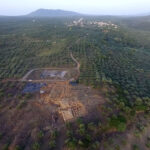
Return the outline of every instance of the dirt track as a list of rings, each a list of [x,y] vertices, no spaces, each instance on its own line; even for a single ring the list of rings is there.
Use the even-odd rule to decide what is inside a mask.
[[[76,70],[77,68],[78,74],[76,78],[77,80],[80,75],[80,63],[76,60],[72,54],[72,52],[70,55],[72,59],[77,65]]]
[[[54,80],[46,79],[48,80],[43,79],[35,80],[29,80],[27,79],[32,72],[37,70],[41,70],[48,69],[46,70],[51,69],[61,70],[64,69],[69,69],[67,68],[35,68],[37,69],[33,69],[28,72],[20,79],[4,79],[3,82],[11,81],[14,82],[12,81],[26,82],[47,82],[56,81],[58,80]],[[72,59],[77,65],[75,69],[76,69],[78,73],[76,77],[77,80],[80,75],[80,63],[76,60],[72,54],[71,52],[70,55]],[[63,80],[62,81],[63,83]]]
[[[30,70],[29,72],[27,72],[27,74],[25,74],[22,79],[20,79],[19,81],[28,81],[31,82],[31,81],[27,80],[28,76],[34,71],[37,70],[43,69],[44,70],[44,69],[60,69],[60,68],[36,68],[36,69],[32,69],[32,70]],[[76,69],[78,73],[76,77],[77,80],[80,75],[80,63],[74,58],[74,56],[72,55],[72,53],[70,53],[70,55],[72,59],[77,64]],[[52,81],[52,80],[32,80],[33,82],[42,82],[42,81],[46,81],[46,82]],[[63,68],[61,68],[62,70]],[[64,69],[66,69],[65,67]],[[54,80],[53,81],[54,81]]]
[[[33,97],[31,97],[22,107],[19,96],[15,96],[6,106],[2,108],[0,121],[2,128],[6,134],[6,138],[10,136],[13,140],[10,146],[12,150],[16,145],[20,145],[25,143],[26,147],[26,150],[30,150],[31,145],[29,144],[37,140],[35,139],[40,131],[44,131],[43,144],[41,149],[48,149],[47,141],[49,141],[49,138],[52,132],[57,129],[59,132],[60,137],[56,149],[58,150],[62,150],[64,146],[66,133],[66,126],[64,122],[72,119],[72,120],[82,116],[86,118],[93,118],[102,115],[99,109],[99,105],[103,105],[104,99],[99,92],[89,87],[82,85],[77,84],[75,87],[69,84],[70,79],[65,81],[61,80],[57,80],[55,83],[55,80],[41,80],[43,79],[35,80],[29,80],[29,75],[34,71],[39,69],[33,69],[28,72],[20,79],[7,79],[3,81],[14,81],[23,82],[37,82],[35,83],[42,82],[47,83],[47,85],[41,88],[41,91],[44,91],[44,93],[34,93]],[[75,68],[71,68],[75,70],[76,80],[80,75],[80,64],[74,57],[71,52],[70,54],[71,58],[76,64]],[[41,69],[57,69],[55,68],[38,68]],[[21,108],[17,107],[21,105]],[[23,97],[23,99],[27,99]],[[22,91],[22,89],[19,90]]]

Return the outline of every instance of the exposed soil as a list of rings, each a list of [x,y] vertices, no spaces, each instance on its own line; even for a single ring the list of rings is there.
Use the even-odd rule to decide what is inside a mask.
[[[99,92],[89,87],[82,85],[73,85],[69,82],[79,77],[80,71],[80,65],[71,53],[71,58],[74,60],[78,67],[67,70],[74,74],[70,76],[64,80],[54,79],[40,79],[35,77],[33,72],[36,72],[37,76],[38,76],[39,69],[34,69],[28,72],[22,79],[18,80],[7,80],[20,83],[19,87],[22,84],[21,88],[18,88],[20,92],[15,94],[10,98],[5,97],[1,103],[0,116],[0,131],[2,135],[2,139],[0,142],[0,147],[8,146],[10,150],[14,150],[17,145],[24,147],[24,150],[31,150],[33,145],[35,142],[42,143],[41,150],[48,150],[49,148],[50,135],[56,128],[59,133],[59,138],[57,139],[58,145],[55,150],[63,149],[64,145],[65,133],[65,122],[69,121],[73,121],[77,118],[82,116],[86,119],[100,117],[101,113],[100,112],[99,105],[102,105],[105,101]],[[37,136],[42,131],[43,135],[42,140]],[[33,76],[33,80],[30,80],[31,76]],[[65,69],[58,69],[63,71],[67,69]],[[35,83],[40,85],[40,88],[38,85],[34,85]],[[32,93],[29,97],[28,93]],[[42,83],[45,86],[41,86]],[[45,68],[40,70],[45,70]],[[36,89],[34,92],[34,88]],[[25,88],[28,87],[28,89]]]

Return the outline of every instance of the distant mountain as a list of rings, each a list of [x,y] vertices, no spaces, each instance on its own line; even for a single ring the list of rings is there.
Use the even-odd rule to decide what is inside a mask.
[[[150,12],[148,13],[137,14],[136,16],[150,16]]]
[[[58,9],[59,10],[47,9],[39,9],[35,11],[30,13],[31,14],[26,15],[28,16],[35,17],[54,17],[69,16],[78,16],[82,14],[80,14],[75,12],[69,11],[60,10]]]

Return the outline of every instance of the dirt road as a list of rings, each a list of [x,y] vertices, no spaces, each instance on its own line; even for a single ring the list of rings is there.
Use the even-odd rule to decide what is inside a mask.
[[[33,71],[37,70],[38,69],[34,69],[30,70],[29,72],[26,72],[28,73],[24,75],[22,79],[19,80],[22,81],[26,81],[28,77]]]
[[[43,69],[44,70],[44,69],[60,69],[60,68],[36,68],[36,69],[33,69],[26,73],[23,77],[22,79],[20,79],[20,81],[30,81],[26,79],[28,78],[28,77],[33,71],[40,70],[40,69]],[[80,63],[75,58],[71,52],[70,55],[72,59],[78,65],[76,66],[76,70],[77,70],[78,74],[77,76],[76,79],[78,79],[79,76],[80,76]],[[42,81],[52,81],[52,80],[32,80],[36,82],[39,82],[39,81],[42,82]],[[61,69],[63,69],[62,67]],[[31,81],[30,82],[31,82]]]
[[[76,60],[72,54],[72,52],[70,55],[72,59],[77,65],[76,70],[77,68],[78,74],[76,78],[77,78],[77,80],[80,75],[80,63]]]
[[[32,69],[25,74],[21,79],[6,79],[2,81],[4,82],[8,81],[12,81],[27,82],[44,82],[55,81],[53,80],[41,80],[43,79],[35,80],[28,80],[29,75],[34,71],[39,70],[50,69],[54,69],[58,70],[63,69],[68,69],[66,68],[34,68],[36,69]],[[75,69],[76,69],[78,73],[76,77],[77,80],[80,75],[80,64],[75,58],[72,53],[71,51],[70,55],[72,59],[77,65]]]

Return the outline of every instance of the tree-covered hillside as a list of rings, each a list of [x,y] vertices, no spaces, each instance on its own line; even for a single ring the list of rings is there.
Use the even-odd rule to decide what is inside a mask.
[[[130,105],[132,105],[133,101],[138,97],[142,98],[150,96],[149,89],[150,91],[150,55],[149,44],[144,49],[143,43],[137,42],[131,33],[133,31],[118,25],[117,30],[112,27],[99,27],[85,24],[84,27],[78,26],[68,26],[73,20],[77,20],[77,18],[65,18],[53,19],[47,18],[43,19],[25,18],[0,18],[0,37],[1,41],[0,46],[0,78],[14,78],[23,76],[27,71],[33,68],[55,66],[64,67],[73,65],[69,52],[73,52],[81,63],[81,74],[79,80],[79,82],[90,85],[94,87],[100,87],[102,83],[107,82],[111,83],[118,87],[121,91],[122,96],[127,98],[131,102],[126,102]],[[93,18],[93,20],[89,18],[85,21],[99,21],[106,21],[107,23],[108,18]],[[114,18],[115,22],[121,20]]]
[[[131,128],[130,125],[138,120],[136,127],[136,137],[143,129],[143,123],[147,122],[150,112],[150,43],[150,32],[148,26],[148,22],[142,18],[126,18],[106,16],[96,17],[85,16],[82,18],[78,17],[51,18],[5,17],[0,17],[0,103],[0,112],[1,116],[0,127],[0,145],[6,150],[10,147],[14,147],[18,149],[27,147],[28,149],[39,150],[40,148],[45,150],[45,147],[60,149],[61,145],[65,146],[71,149],[85,149],[89,150],[93,149],[97,150],[101,145],[105,150],[109,144],[105,142],[112,142],[113,133],[124,133],[127,128]],[[88,94],[92,101],[84,100],[88,103],[92,104],[96,93],[100,94],[103,99],[104,103],[97,106],[83,120],[79,118],[72,123],[68,123],[57,126],[53,112],[52,115],[52,120],[47,112],[52,111],[51,104],[45,105],[38,100],[45,98],[38,93],[34,94],[22,93],[22,88],[29,84],[12,79],[19,79],[25,75],[29,70],[37,68],[47,68],[52,67],[72,68],[76,65],[71,58],[71,53],[80,64],[80,75],[76,82],[79,83],[76,90],[80,92],[78,98],[87,98]],[[50,89],[54,87],[54,92],[61,92],[56,90],[59,86],[54,84],[46,87]],[[97,89],[91,98],[90,87]],[[54,129],[55,125],[61,129],[59,134]],[[146,25],[138,25],[139,21],[144,21]],[[113,148],[119,150],[118,142]],[[149,147],[149,139],[147,139],[146,147]],[[137,145],[133,145],[133,149],[137,149]],[[65,88],[69,89],[65,82]],[[91,116],[97,111],[97,115]],[[17,127],[13,124],[18,122]],[[141,123],[143,117],[145,120]],[[21,119],[25,116],[25,120]],[[53,131],[49,133],[49,129]],[[54,124],[50,121],[53,120]],[[71,101],[73,99],[69,97]],[[76,88],[67,83],[72,87]],[[122,141],[121,143],[126,143]]]

